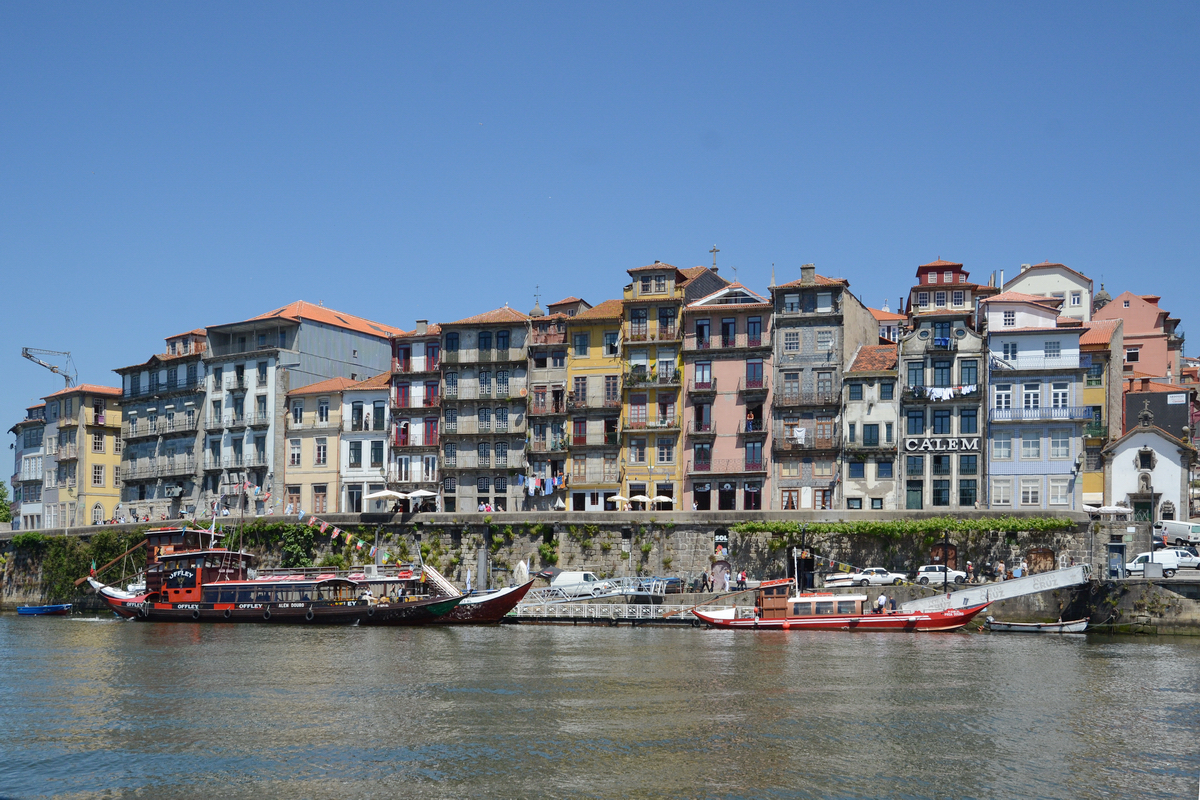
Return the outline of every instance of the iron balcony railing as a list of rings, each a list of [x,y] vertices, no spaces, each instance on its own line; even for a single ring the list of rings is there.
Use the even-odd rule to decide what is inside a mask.
[[[717,383],[715,377],[705,381],[691,380],[688,382],[687,391],[691,394],[711,394],[717,392]]]
[[[822,387],[815,391],[776,391],[773,395],[775,406],[823,406],[840,404],[840,381],[831,387]]]
[[[693,419],[688,427],[688,433],[693,436],[712,437],[716,435],[715,426],[711,421],[707,422],[701,422]]]
[[[1088,438],[1102,438],[1106,439],[1108,436],[1108,425],[1094,422],[1086,425],[1084,429],[1084,436]]]
[[[740,379],[737,390],[739,394],[753,394],[766,393],[768,390],[768,379],[765,376],[754,378],[745,377]]]
[[[1004,359],[993,355],[989,361],[992,372],[1006,372],[1028,370],[1075,370],[1085,367],[1078,354],[1067,354],[1056,357],[1036,356],[1019,356],[1015,358]]]
[[[392,363],[392,372],[403,374],[424,374],[438,372],[438,364],[436,360],[426,359],[428,366],[424,369],[419,369],[414,367],[414,363],[412,359],[405,360],[393,358]]]
[[[324,420],[302,418],[298,423],[291,414],[286,414],[287,428],[290,431],[336,430],[340,427],[340,422],[328,417]]]
[[[730,337],[719,335],[700,336],[695,334],[689,334],[684,337],[684,350],[693,352],[728,349],[768,347],[771,343],[760,334],[753,334],[740,333]]]
[[[624,374],[624,385],[628,388],[646,386],[672,386],[679,385],[681,381],[681,375],[679,370],[672,368],[652,368],[648,370],[636,368]]]
[[[569,392],[567,402],[568,409],[572,411],[593,410],[619,410],[622,404],[620,395],[604,396],[592,396],[580,397],[573,392]]]
[[[623,340],[630,342],[669,341],[679,341],[681,334],[681,330],[677,325],[664,326],[647,324],[643,325],[626,324],[623,328]]]
[[[912,403],[921,402],[937,402],[967,398],[977,398],[981,392],[978,384],[955,386],[925,386],[905,385],[902,390],[902,400]]]
[[[560,331],[556,330],[541,331],[534,329],[530,335],[530,343],[534,345],[563,345],[567,343],[567,334],[565,330]]]
[[[840,449],[842,440],[840,429],[833,428],[822,431],[820,436],[815,427],[786,427],[777,423],[772,430],[772,449],[782,452],[798,452]]]
[[[758,419],[753,420],[747,419],[739,423],[737,432],[739,436],[746,436],[765,435],[766,431],[766,425],[765,421]]]
[[[132,387],[123,391],[123,398],[149,396],[155,394],[179,391],[192,391],[204,389],[204,382],[196,378],[190,379],[185,379],[173,381],[168,380],[165,384],[143,385],[139,384],[136,388]]]
[[[1071,406],[1069,407],[1008,408],[994,408],[989,410],[989,420],[993,422],[1001,422],[1014,421],[1018,422],[1037,421],[1057,421],[1068,420],[1081,421],[1093,419],[1093,413],[1091,408],[1082,406]]]
[[[172,418],[160,417],[155,420],[145,419],[137,419],[122,425],[122,436],[125,440],[184,432],[195,431],[198,425],[198,417],[193,414],[190,418],[186,415],[180,415]]]
[[[764,458],[755,459],[737,458],[728,458],[726,459],[694,460],[688,461],[687,470],[689,474],[701,473],[708,474],[726,474],[766,472],[766,462]]]
[[[565,402],[553,403],[555,402],[541,402],[533,401],[528,404],[527,413],[532,416],[539,415],[561,415],[567,413],[567,406]]]
[[[565,451],[567,448],[567,438],[565,436],[543,439],[531,439],[530,446],[531,451],[536,453]]]
[[[865,452],[888,452],[897,450],[897,445],[896,441],[886,442],[877,438],[865,441],[858,439],[851,441],[847,440],[843,442],[843,448],[848,451]]]

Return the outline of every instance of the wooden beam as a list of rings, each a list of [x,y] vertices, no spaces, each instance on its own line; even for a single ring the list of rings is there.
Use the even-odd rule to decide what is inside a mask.
[[[138,544],[131,548],[121,555],[100,567],[95,571],[98,575],[140,548],[146,545],[148,541],[144,539]],[[74,581],[74,586],[78,586],[85,582],[89,576],[85,576]]]

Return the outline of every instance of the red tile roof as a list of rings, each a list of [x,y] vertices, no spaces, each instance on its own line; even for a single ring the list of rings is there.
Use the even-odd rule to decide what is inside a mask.
[[[903,314],[899,314],[888,311],[871,308],[869,310],[877,321],[880,322],[904,321],[908,318]]]
[[[1058,308],[1062,302],[1062,298],[1051,298],[1012,291],[1005,291],[980,301],[987,303],[1006,302],[1019,302],[1036,304],[1052,308]]]
[[[43,400],[75,393],[81,393],[114,396],[121,396],[122,390],[118,388],[104,386],[91,384],[82,384],[77,386],[64,388],[49,395],[44,396]]]
[[[358,382],[345,377],[335,377],[289,391],[288,396],[293,396],[317,394],[339,392],[356,385]]]
[[[951,262],[943,260],[939,258],[933,262],[926,264],[919,265],[919,268],[934,267],[963,267],[962,263]]]
[[[346,391],[361,390],[370,390],[391,388],[391,373],[380,373],[382,374],[357,382],[350,386],[346,387]]]
[[[613,319],[620,319],[623,315],[623,301],[618,299],[609,299],[591,308],[579,312],[575,317],[569,318],[569,321]]]
[[[814,280],[815,285],[834,285],[849,286],[849,280],[840,278],[836,279],[829,278],[815,273]],[[797,287],[803,285],[803,279],[799,279],[774,287],[777,289]]]
[[[402,334],[403,330],[359,317],[302,301],[297,301],[288,305],[252,318],[253,320],[278,318],[297,322],[304,319],[373,336],[386,337]]]
[[[1121,319],[1116,320],[1094,320],[1084,324],[1084,332],[1080,339],[1080,346],[1097,345],[1110,345],[1114,332],[1121,323]]]
[[[1196,386],[1186,386],[1166,383],[1165,381],[1147,380],[1143,378],[1134,378],[1124,377],[1123,380],[1126,385],[1125,391],[1130,394],[1145,393],[1159,393],[1196,392]]]
[[[557,302],[548,304],[548,307],[552,307],[557,306],[568,304],[583,302],[587,302],[578,297],[571,296]]]
[[[887,345],[868,345],[860,347],[848,372],[864,372],[896,370],[898,366],[898,347],[895,343]]]
[[[193,335],[204,336],[206,335],[206,329],[204,328],[193,329],[193,330],[171,336],[166,337],[167,340],[174,339],[185,336]]]
[[[630,274],[643,271],[672,269],[678,271],[684,271],[672,265],[662,262],[655,262],[654,264],[633,268],[626,271]]]
[[[690,268],[686,268],[679,270],[685,277],[685,283],[693,280],[708,271],[710,268],[703,266],[697,266]]]
[[[441,328],[440,324],[428,324],[425,334],[418,334],[415,330],[398,334],[392,338],[401,339],[410,339],[434,337],[440,336]]]
[[[528,320],[528,316],[508,306],[505,306],[497,309],[450,323],[442,323],[443,326],[450,325],[482,325],[524,322]]]

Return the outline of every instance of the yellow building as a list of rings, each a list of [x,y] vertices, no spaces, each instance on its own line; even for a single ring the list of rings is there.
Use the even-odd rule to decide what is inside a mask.
[[[682,308],[688,303],[722,288],[729,283],[705,266],[682,270],[660,261],[650,265],[627,270],[633,282],[624,287],[622,342],[624,404],[621,419],[621,435],[624,455],[623,496],[630,498],[632,509],[678,510],[687,460],[681,448]],[[650,504],[632,499],[638,496],[671,498]]]
[[[52,517],[62,527],[99,524],[119,516],[120,493],[121,433],[122,418],[119,403],[121,389],[88,384],[62,389],[44,398],[47,406],[46,448],[48,457],[52,455],[53,466],[48,463],[43,503],[56,503],[57,508]]]
[[[288,392],[284,468],[284,513],[299,513],[324,514],[336,511],[339,494],[339,462],[343,391],[356,385],[357,381],[339,376]]]
[[[621,492],[621,448],[619,428],[622,405],[622,376],[624,365],[621,353],[621,334],[624,303],[620,300],[608,300],[594,307],[579,311],[566,320],[568,354],[567,365],[569,430],[568,439],[570,467],[568,508],[573,511],[618,510],[617,505],[607,499]]]
[[[1083,393],[1083,403],[1091,412],[1093,420],[1084,427],[1084,462],[1082,466],[1082,502],[1087,505],[1100,506],[1112,504],[1112,498],[1105,498],[1105,477],[1101,451],[1108,443],[1122,436],[1122,408],[1123,322],[1117,319],[1086,322],[1080,340],[1081,357],[1088,362]]]

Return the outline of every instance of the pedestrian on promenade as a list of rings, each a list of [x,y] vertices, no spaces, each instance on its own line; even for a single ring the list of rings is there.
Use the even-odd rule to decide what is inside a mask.
[[[730,573],[726,572],[723,577],[724,591],[726,592],[730,592]]]
[[[968,561],[966,566],[967,583],[974,583],[974,577],[973,566],[972,562]]]
[[[700,579],[700,591],[703,593],[707,593],[710,587],[709,576],[707,572],[702,572]]]
[[[739,572],[737,586],[738,590],[745,590],[746,588],[747,575],[744,569]]]

